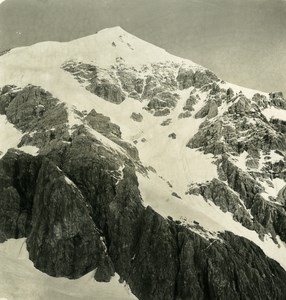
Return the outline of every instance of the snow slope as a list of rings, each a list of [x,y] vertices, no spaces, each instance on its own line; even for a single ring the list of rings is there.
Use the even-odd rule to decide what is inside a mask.
[[[120,276],[113,277],[110,283],[102,283],[96,282],[93,278],[94,272],[90,272],[81,278],[76,280],[71,280],[64,278],[54,278],[47,275],[34,268],[33,263],[29,260],[25,239],[20,239],[16,240],[12,239],[0,245],[0,297],[9,300],[38,300],[42,299],[65,300],[90,299],[107,300],[113,299],[118,300],[138,299],[131,293],[128,287],[118,282]]]
[[[2,115],[0,115],[0,158],[6,153],[9,148],[15,148],[20,141],[22,136],[21,132],[16,129],[12,124],[7,121],[6,116]]]
[[[20,141],[23,135],[20,131],[15,128],[12,124],[8,122],[6,116],[2,115],[0,115],[0,158],[6,153],[8,149],[12,148],[16,148]],[[33,146],[24,146],[20,148],[18,148],[22,151],[33,155],[37,155],[38,148]]]
[[[284,110],[273,107],[269,107],[271,108],[267,108],[264,110],[262,112],[269,121],[272,117],[273,118],[281,120],[286,121],[286,111]]]

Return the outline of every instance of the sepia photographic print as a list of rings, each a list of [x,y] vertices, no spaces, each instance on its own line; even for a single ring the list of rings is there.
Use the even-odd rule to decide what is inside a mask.
[[[286,300],[286,160],[286,0],[0,0],[0,300]]]

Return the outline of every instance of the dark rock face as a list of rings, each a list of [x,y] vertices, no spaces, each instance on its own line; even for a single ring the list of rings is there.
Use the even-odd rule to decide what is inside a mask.
[[[172,133],[167,136],[170,137],[172,139],[176,139],[176,134],[174,133]]]
[[[164,126],[168,126],[172,121],[173,120],[169,118],[165,120],[159,125]]]
[[[274,106],[278,107],[279,108],[286,109],[286,100],[285,100],[282,92],[274,92],[269,94],[270,98],[270,100]]]
[[[138,95],[139,97],[139,99],[143,91],[144,84],[144,80],[141,78],[137,78],[136,76],[136,72],[135,74],[119,68],[117,72],[117,75],[120,81],[122,87],[124,91],[128,92],[130,97],[132,98],[136,98],[133,96]]]
[[[277,201],[281,203],[285,208],[286,204],[286,186],[284,186],[279,192],[277,197]]]
[[[18,238],[25,237],[30,234],[31,230],[33,196],[36,187],[34,184],[38,175],[40,164],[38,159],[26,154],[15,151],[10,151],[5,155],[5,159],[0,159],[0,193],[1,197],[0,220],[1,225],[0,229],[4,238]]]
[[[210,119],[215,117],[218,113],[218,106],[216,102],[217,101],[212,100],[208,102],[201,110],[196,113],[195,118],[203,118],[207,116]]]
[[[29,85],[21,90],[11,90],[9,86],[3,89],[0,98],[0,105],[1,109],[0,113],[6,114],[8,121],[15,125],[18,128],[24,131],[41,130],[45,129],[47,127],[56,126],[67,122],[67,114],[64,108],[64,104],[59,104],[59,101],[50,94],[39,87]]]
[[[135,113],[133,112],[130,117],[132,117],[130,118],[137,122],[142,122],[143,118],[143,116],[139,113]]]
[[[285,136],[286,132],[286,122],[282,120],[276,119],[271,119],[270,122],[270,124],[274,126],[277,131],[283,133]]]
[[[269,106],[269,102],[266,97],[267,96],[261,95],[258,93],[257,93],[253,96],[252,101],[257,103],[257,104],[261,109],[266,108]]]
[[[217,154],[224,153],[224,149],[225,147],[224,143],[221,143],[222,131],[223,127],[222,126],[223,123],[220,121],[215,122],[214,124],[209,122],[210,121],[206,121],[201,124],[200,129],[189,142],[187,146],[191,148],[203,148],[206,153],[212,153],[216,155]]]
[[[82,63],[78,63],[71,61],[63,65],[63,69],[68,72],[72,74],[79,83],[87,83],[86,89],[92,93],[104,99],[113,103],[119,104],[125,100],[126,96],[125,94],[118,85],[118,81],[113,77],[109,76],[110,79],[100,78],[99,74],[104,71],[93,65]]]
[[[41,130],[33,132],[29,132],[24,135],[21,140],[18,146],[19,147],[21,147],[25,145],[30,145],[35,146],[41,149],[42,148],[48,147],[52,142],[57,143],[59,139],[61,139],[66,142],[68,142],[70,138],[69,132],[68,131],[68,127],[66,123],[61,124],[63,125],[59,125],[51,129],[45,130]],[[66,110],[62,110],[63,113],[66,114]]]
[[[184,112],[179,114],[178,117],[179,119],[188,118],[192,116],[191,112],[187,110],[187,111]]]
[[[31,145],[40,148],[47,146],[51,141],[61,140],[68,141],[69,137],[68,128],[68,114],[65,104],[61,103],[48,92],[37,86],[28,85],[24,88],[20,89],[14,86],[5,86],[2,90],[0,97],[0,113],[5,114],[9,122],[11,122],[18,129],[25,133],[18,146]]]
[[[86,203],[81,193],[75,185],[50,161],[44,160],[40,169],[37,181],[37,187],[33,201],[33,208],[32,229],[27,241],[30,258],[34,263],[36,267],[53,276],[63,276],[71,278],[76,278],[94,269],[105,256],[104,249],[106,248],[100,239],[100,235],[92,220],[90,207]],[[49,214],[45,213],[48,206],[49,208]]]
[[[227,100],[231,100],[233,98],[234,94],[234,92],[232,88],[228,88],[226,92]]]
[[[117,85],[110,83],[107,79],[97,80],[95,78],[87,88],[91,93],[93,93],[102,98],[113,103],[119,104],[125,100],[125,95]]]
[[[210,243],[199,239],[191,233],[182,231],[178,236],[181,243],[181,247],[180,251],[182,258],[189,258],[190,264],[182,266],[182,269],[188,271],[182,279],[194,283],[186,287],[178,286],[183,292],[179,299],[248,299],[248,297],[255,299],[270,299],[273,292],[271,287],[268,289],[265,271],[271,269],[270,265],[264,263],[260,265],[259,260],[255,261],[252,260],[252,254],[256,253],[257,257],[263,258],[265,254],[252,243],[243,238],[238,237],[228,232],[221,235],[223,241],[215,240]],[[224,263],[224,258],[229,255],[233,258],[228,264]],[[281,292],[274,292],[277,299],[282,299],[283,297]],[[252,283],[256,282],[251,289],[247,282],[251,278]],[[274,280],[280,281],[279,273],[275,273]],[[198,274],[198,277],[193,277],[193,274]],[[196,287],[203,287],[201,290]]]
[[[178,100],[179,99],[179,95],[175,93],[167,92],[160,92],[155,95],[154,95],[149,102],[146,108],[148,110],[154,112],[154,116],[158,116],[167,115],[169,114],[171,109],[175,108]]]
[[[235,103],[231,105],[228,110],[231,114],[236,114],[242,116],[248,114],[249,114],[252,112],[252,108],[251,101],[245,97],[244,96],[240,96]]]
[[[7,85],[0,89],[0,95],[1,99],[0,104],[0,114],[6,114],[6,109],[9,105],[12,100],[15,96],[15,92],[14,91],[16,87],[17,86]]]
[[[253,206],[254,200],[256,195],[263,191],[262,186],[258,183],[250,176],[245,172],[242,171],[232,163],[225,157],[222,160],[220,167],[224,174],[229,186],[235,191],[239,192],[240,196],[245,202],[248,209],[252,204]]]
[[[211,101],[210,104],[209,110],[208,113],[208,117],[211,118],[215,118],[213,117],[217,116],[218,112],[218,107],[216,102],[215,101]]]
[[[186,69],[183,67],[181,67],[178,74],[177,79],[179,86],[180,89],[186,89],[193,86],[196,88],[200,88],[205,85],[213,82],[218,81],[218,80],[217,76],[208,70],[202,70],[204,71],[198,70],[194,72],[192,69]]]
[[[230,189],[228,185],[221,181],[217,179],[213,179],[209,184],[202,184],[191,188],[189,193],[194,194],[199,194],[203,196],[206,200],[210,200],[220,207],[222,211],[229,212],[233,213],[233,218],[249,229],[255,229],[250,215],[242,204],[241,200],[237,193]]]
[[[178,270],[178,263],[176,235],[173,234],[172,229],[168,222],[148,207],[143,213],[141,219],[138,245],[135,258],[134,258],[130,275],[131,279],[129,287],[140,290],[139,299],[175,299],[176,295],[176,277]],[[140,268],[142,272],[138,272]]]
[[[185,106],[184,105],[183,110],[192,111],[194,110],[193,106],[198,102],[198,100],[194,95],[190,95],[190,96],[187,100]]]
[[[92,128],[105,136],[112,135],[116,137],[121,138],[121,131],[119,126],[111,122],[110,118],[98,113],[93,109],[88,114],[85,118],[85,119]]]
[[[150,109],[154,109],[156,110],[167,107],[174,107],[176,103],[175,99],[172,98],[172,95],[168,94],[161,94],[157,95],[149,102],[148,107]],[[167,101],[163,101],[166,100],[167,98]],[[162,97],[163,99],[160,98]]]
[[[166,116],[170,114],[170,109],[168,108],[165,108],[155,111],[154,116]]]
[[[190,95],[188,99],[187,99],[185,104],[183,108],[183,112],[179,114],[178,119],[191,117],[192,113],[190,112],[194,111],[194,106],[199,100],[200,99],[198,93],[195,97],[195,94],[194,96],[195,90],[193,90]]]
[[[84,119],[87,123],[89,126],[109,139],[127,151],[128,154],[133,158],[137,160],[139,159],[138,151],[137,148],[128,143],[121,139],[121,131],[119,126],[111,122],[110,118],[98,113],[93,109],[90,112]],[[82,130],[86,131],[86,128]]]

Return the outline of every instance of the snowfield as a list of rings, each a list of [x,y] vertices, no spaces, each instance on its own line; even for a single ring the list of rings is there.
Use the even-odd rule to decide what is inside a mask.
[[[286,121],[286,111],[284,110],[273,107],[271,107],[263,110],[262,112],[267,119],[270,120],[272,118],[278,119],[281,120]]]
[[[21,139],[22,135],[22,133],[18,130],[10,123],[7,120],[6,116],[2,115],[0,115],[0,158],[6,153],[9,148],[16,148]]]

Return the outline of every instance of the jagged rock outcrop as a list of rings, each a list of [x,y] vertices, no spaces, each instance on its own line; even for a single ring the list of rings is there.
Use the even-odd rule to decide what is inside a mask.
[[[201,124],[200,129],[188,143],[188,147],[195,148],[202,148],[205,153],[221,154],[227,152],[241,153],[245,150],[259,157],[259,151],[279,150],[284,151],[286,148],[286,139],[284,134],[277,132],[273,126],[261,115],[258,108],[249,102],[251,101],[240,95],[223,115],[216,118],[215,121],[206,120]],[[210,101],[196,114],[196,117],[204,117],[208,115],[210,110]],[[214,106],[211,117],[215,116],[218,107]],[[255,122],[251,122],[248,117],[246,117],[247,114],[256,119]]]
[[[137,122],[142,122],[143,118],[143,116],[139,113],[135,113],[133,112],[130,117],[132,117],[130,118]]]
[[[38,159],[26,154],[11,150],[5,155],[5,159],[0,159],[0,193],[1,197],[0,220],[1,227],[0,229],[5,239],[12,238],[21,238],[29,235],[31,231],[32,213],[33,201],[32,199],[36,189],[35,182],[39,172],[40,164]]]
[[[63,124],[67,122],[67,113],[62,103],[59,103],[59,100],[54,98],[50,93],[45,91],[39,87],[29,85],[22,89],[17,89],[7,86],[3,88],[0,98],[1,114],[6,114],[8,121],[15,125],[18,128],[24,131],[44,130],[44,129]]]
[[[122,87],[124,91],[128,92],[130,97],[133,98],[140,98],[141,93],[142,94],[144,86],[144,81],[142,78],[138,78],[136,77],[136,73],[129,72],[126,70],[122,68],[122,69],[119,68],[117,72],[117,75],[120,81]]]
[[[250,176],[246,173],[241,171],[238,167],[234,166],[229,160],[224,158],[220,166],[223,173],[224,174],[229,186],[238,193],[240,197],[243,201],[247,209],[250,209],[252,215],[255,221],[262,225],[266,230],[271,233],[274,239],[277,233],[285,242],[285,228],[286,223],[282,220],[286,220],[286,212],[285,208],[265,200],[260,195],[264,188]]]
[[[279,108],[286,109],[286,100],[285,100],[282,92],[273,92],[269,94],[270,100],[273,105]]]
[[[175,108],[178,100],[179,99],[179,95],[175,93],[167,92],[162,92],[164,91],[157,93],[151,98],[151,99],[146,108],[149,111],[154,112],[154,116],[164,116],[169,114],[171,110]]]
[[[221,210],[225,212],[229,212],[233,213],[233,218],[249,229],[255,229],[250,215],[242,201],[237,193],[230,189],[230,187],[225,183],[215,178],[210,182],[205,184],[201,184],[192,187],[189,191],[190,194],[199,194],[203,196],[207,200],[211,201],[221,208]]]
[[[165,120],[159,125],[164,126],[168,126],[170,123],[171,125],[172,119],[169,118]]]
[[[125,100],[125,95],[117,85],[111,83],[107,80],[106,79],[98,80],[94,79],[91,83],[86,89],[100,97],[104,99],[114,103],[119,104]]]
[[[193,86],[196,88],[200,88],[205,85],[214,82],[218,81],[218,79],[216,75],[210,71],[208,70],[199,70],[193,71],[193,69],[186,69],[185,67],[181,67],[178,73],[177,80],[179,84],[179,88],[182,89],[186,89]]]
[[[192,116],[192,111],[194,111],[194,106],[200,99],[199,95],[197,93],[195,96],[196,89],[194,89],[191,93],[188,99],[187,99],[185,104],[183,108],[183,112],[179,114],[178,118],[180,119],[183,118],[188,118]]]
[[[175,133],[171,133],[167,136],[172,139],[176,139],[176,134]]]
[[[68,124],[68,114],[65,104],[61,103],[48,92],[37,86],[28,85],[24,88],[20,89],[14,86],[4,86],[4,87],[0,96],[0,113],[6,115],[8,121],[15,125],[15,127],[22,131],[24,134],[18,146],[29,145],[35,146],[41,148],[49,144],[53,140],[61,139],[62,140],[68,141],[69,137],[67,122]]]
[[[214,118],[218,113],[218,106],[215,100],[210,100],[201,110],[196,113],[195,118],[203,118],[207,116],[208,116],[209,119]]]
[[[286,186],[284,187],[278,192],[277,201],[281,203],[285,208],[286,206]]]
[[[161,104],[161,108],[166,106],[173,109],[178,96],[171,92],[178,86],[174,76],[174,69],[178,67],[172,63],[169,65],[161,65],[153,64],[148,67],[144,65],[140,71],[141,76],[138,76],[138,72],[136,70],[127,68],[117,60],[118,64],[112,66],[111,70],[100,68],[90,64],[82,63],[78,63],[74,61],[69,61],[63,64],[62,68],[66,71],[72,74],[77,81],[82,84],[84,83],[87,90],[108,101],[119,104],[125,100],[127,96],[136,100],[151,99],[148,109],[154,108],[153,106],[159,107],[158,101],[166,102],[166,105]],[[151,76],[148,71],[150,67],[153,74]],[[157,113],[162,115],[162,111]],[[154,98],[152,103],[153,96]]]
[[[155,110],[154,116],[165,116],[169,115],[171,111],[170,110],[169,108],[162,108],[164,109],[160,109],[156,111]]]
[[[252,100],[254,102],[258,105],[261,109],[266,108],[269,106],[269,101],[266,97],[265,95],[262,95],[258,93],[257,93],[253,95]]]
[[[231,162],[224,156],[219,167],[222,172],[221,175],[223,179],[227,180],[228,184],[234,191],[238,192],[240,196],[244,201],[247,208],[251,207],[254,202],[255,196],[263,191],[263,187],[253,178],[247,173],[241,170]]]
[[[110,136],[112,135],[116,137],[121,138],[121,134],[120,127],[117,125],[111,122],[110,118],[105,116],[102,114],[98,113],[93,109],[86,115],[85,120],[93,129],[102,134],[105,136]]]
[[[95,66],[90,64],[78,63],[70,61],[63,65],[63,69],[72,74],[76,78],[79,83],[86,83],[86,89],[92,93],[104,99],[113,103],[119,104],[125,100],[126,96],[125,94],[118,85],[117,79],[112,76],[108,76],[108,79],[100,76],[102,72],[105,73],[105,71]]]
[[[227,99],[228,101],[232,99],[234,95],[234,92],[232,88],[228,88],[226,92]]]
[[[184,108],[183,106],[183,110],[192,111],[194,110],[193,106],[198,102],[198,97],[195,97],[195,96],[191,94],[189,98],[187,99]]]
[[[87,115],[84,120],[88,123],[89,126],[118,145],[125,149],[130,156],[136,160],[139,160],[139,156],[137,148],[121,139],[121,131],[119,126],[111,122],[110,118],[98,113],[94,110],[91,110]],[[77,129],[82,128],[83,132],[87,132],[87,129],[82,126],[81,126]]]
[[[247,98],[242,95],[240,95],[228,109],[229,113],[238,115],[239,116],[243,116],[247,114],[255,113],[257,109],[257,106],[252,105],[251,101]]]
[[[192,113],[188,110],[184,112],[183,112],[178,115],[178,119],[188,118],[192,116]]]

